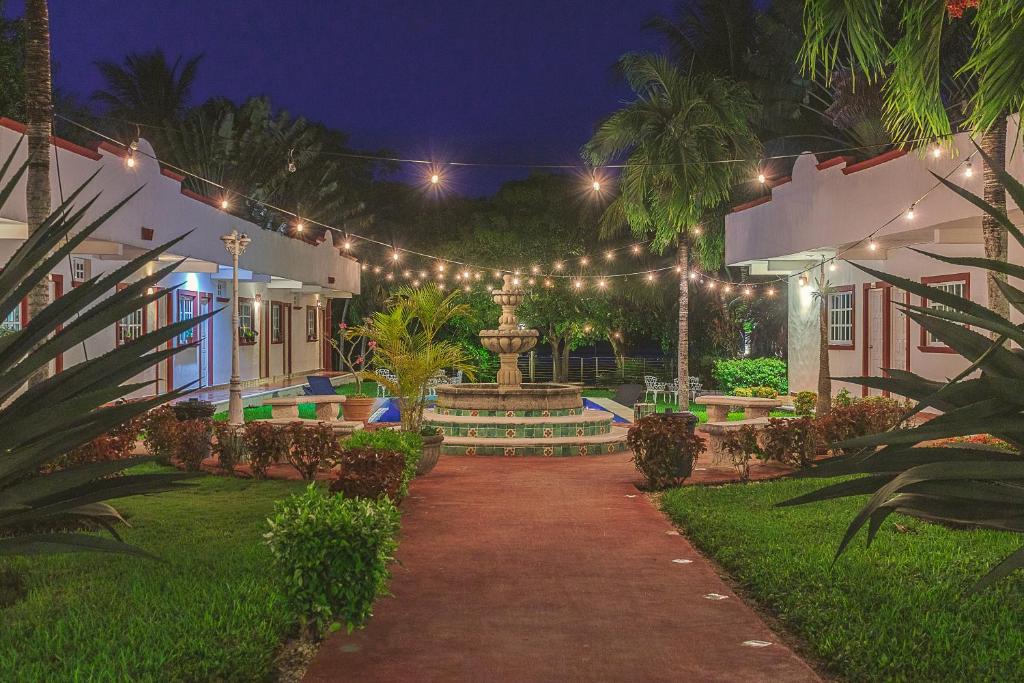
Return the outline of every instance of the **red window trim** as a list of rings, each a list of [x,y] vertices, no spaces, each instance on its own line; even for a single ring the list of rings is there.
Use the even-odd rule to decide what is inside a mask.
[[[828,324],[829,338],[831,329],[831,295],[846,292],[851,293],[851,340],[849,344],[835,344],[830,342],[828,346],[828,350],[856,350],[856,344],[857,331],[856,318],[856,288],[853,284],[833,287],[826,298],[826,321]]]
[[[146,334],[148,331],[148,306],[142,306],[142,334]],[[121,318],[115,324],[115,347],[119,347],[122,345],[121,336]],[[116,287],[116,291],[120,291],[128,287],[128,283],[119,283]]]
[[[307,342],[315,342],[319,340],[318,317],[318,309],[314,306],[306,306],[306,333]],[[314,333],[311,337],[309,333],[309,329],[310,315],[312,315],[314,324]]]
[[[177,289],[174,304],[174,321],[180,321],[179,314],[180,309],[177,303],[183,298],[191,298],[193,301],[193,319],[198,317],[199,305],[199,301],[198,292],[187,290]],[[188,344],[181,343],[180,335],[176,336],[174,341],[175,347],[194,344],[198,343],[199,333],[198,324],[193,327],[193,341]]]
[[[257,323],[258,314],[254,298],[240,296],[238,300],[240,306],[243,303],[250,303],[252,310],[252,314],[251,318],[253,325],[253,329],[259,331]],[[248,341],[244,340],[239,337],[239,346],[253,346],[257,344],[257,341]]]
[[[970,272],[921,277],[922,284],[928,285],[952,282],[961,282],[965,283],[964,294],[967,299],[971,298]],[[942,343],[934,343],[929,341],[927,331],[923,326],[919,326],[920,333],[918,350],[924,353],[957,353],[955,350]],[[927,309],[929,299],[921,297],[921,306]]]
[[[268,329],[270,344],[283,344],[285,337],[284,302],[271,301],[268,310],[268,319],[269,329]],[[279,324],[278,330],[280,336],[275,339],[273,325],[273,312],[275,306],[279,312],[278,318]]]

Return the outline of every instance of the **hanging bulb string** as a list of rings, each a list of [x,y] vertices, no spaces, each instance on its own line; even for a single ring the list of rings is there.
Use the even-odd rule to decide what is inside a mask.
[[[230,205],[227,197],[237,197],[298,220],[297,213],[244,193],[228,189],[225,185],[160,159],[93,128],[61,114],[54,114],[59,118],[88,132],[127,150],[131,153],[143,155],[176,172],[218,189],[224,193],[220,208],[227,210]],[[440,263],[446,263],[473,270],[490,271],[516,275],[516,269],[485,267],[457,259],[434,255],[412,249],[400,247],[308,218],[303,222],[343,236],[347,240],[356,239],[390,250],[396,255],[403,253]],[[676,267],[670,266],[634,272],[604,275],[572,274],[548,271],[537,276],[545,278],[557,278],[578,280],[621,278],[663,272]],[[805,275],[819,265],[815,264],[800,271],[756,283],[737,283],[700,273],[699,278],[719,284],[763,287]],[[876,235],[908,213],[902,212],[884,222],[862,238],[849,245],[825,261],[832,263],[867,241],[873,240]],[[578,165],[541,164],[537,165],[493,164],[470,162],[442,162],[447,165],[474,166],[553,168],[584,168]],[[439,165],[436,161],[365,155],[347,155],[362,158],[387,161]],[[743,159],[724,160],[704,163],[731,163],[800,157],[807,153],[763,157],[759,160]],[[943,177],[947,180],[963,166],[970,163],[976,152],[972,152]],[[936,182],[910,205],[910,211],[943,183]],[[578,262],[582,267],[589,266],[589,257],[563,258],[562,263]],[[903,144],[925,140],[934,142],[937,138],[930,136],[903,141]],[[606,251],[616,252],[646,243],[639,242]],[[627,168],[631,164],[620,164],[585,168]],[[820,154],[866,149],[866,147],[850,147]],[[649,166],[658,165],[686,165],[682,164],[645,164]],[[379,267],[375,266],[375,272],[379,272]]]

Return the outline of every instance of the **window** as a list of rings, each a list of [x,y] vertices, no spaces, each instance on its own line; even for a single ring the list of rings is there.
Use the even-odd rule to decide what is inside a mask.
[[[19,305],[12,310],[4,320],[0,323],[0,327],[4,330],[14,332],[22,329],[22,305]]]
[[[216,280],[215,283],[216,291],[216,295],[218,299],[228,300],[229,296],[228,285],[227,281],[223,280]]]
[[[88,263],[86,258],[71,256],[71,278],[74,283],[81,283],[88,279]]]
[[[196,304],[196,296],[193,294],[178,292],[177,309],[177,321],[191,320],[195,318]],[[188,344],[195,341],[195,328],[191,327],[179,334],[178,344]]]
[[[828,318],[829,326],[828,330],[829,348],[854,348],[854,290],[852,286],[838,288],[828,294]]]
[[[271,304],[271,343],[283,343],[282,310],[283,307],[281,303],[273,302]]]
[[[317,341],[318,337],[317,328],[317,316],[319,309],[314,306],[306,306],[306,329],[307,341]]]
[[[965,298],[970,298],[970,278],[968,273],[954,275],[922,277],[922,283],[942,292]],[[948,348],[942,341],[922,328],[922,336],[921,345],[922,349],[930,349],[947,350]],[[922,299],[922,306],[935,310],[944,311],[952,310],[950,306],[939,302]]]
[[[140,308],[127,315],[118,322],[116,328],[116,343],[119,345],[132,340],[140,336],[145,332],[144,325],[144,310]]]

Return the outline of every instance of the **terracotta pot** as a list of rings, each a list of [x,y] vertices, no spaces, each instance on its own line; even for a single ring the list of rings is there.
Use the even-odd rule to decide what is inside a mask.
[[[345,401],[342,405],[343,416],[345,420],[367,422],[371,416],[374,403],[376,399],[372,397],[356,396],[347,396]]]
[[[441,444],[444,439],[444,435],[436,435],[432,436],[423,436],[423,450],[418,463],[416,472],[418,476],[428,473],[434,468],[439,458]]]

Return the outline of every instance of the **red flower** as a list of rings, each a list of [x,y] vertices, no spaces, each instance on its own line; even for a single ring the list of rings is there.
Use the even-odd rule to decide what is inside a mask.
[[[338,326],[339,330],[346,330],[347,328],[347,324],[343,322],[340,322]]]
[[[361,365],[365,362],[363,356],[360,356],[356,358],[355,363],[357,365]]]
[[[368,342],[368,348],[373,349],[377,348],[377,342],[372,340]]]

